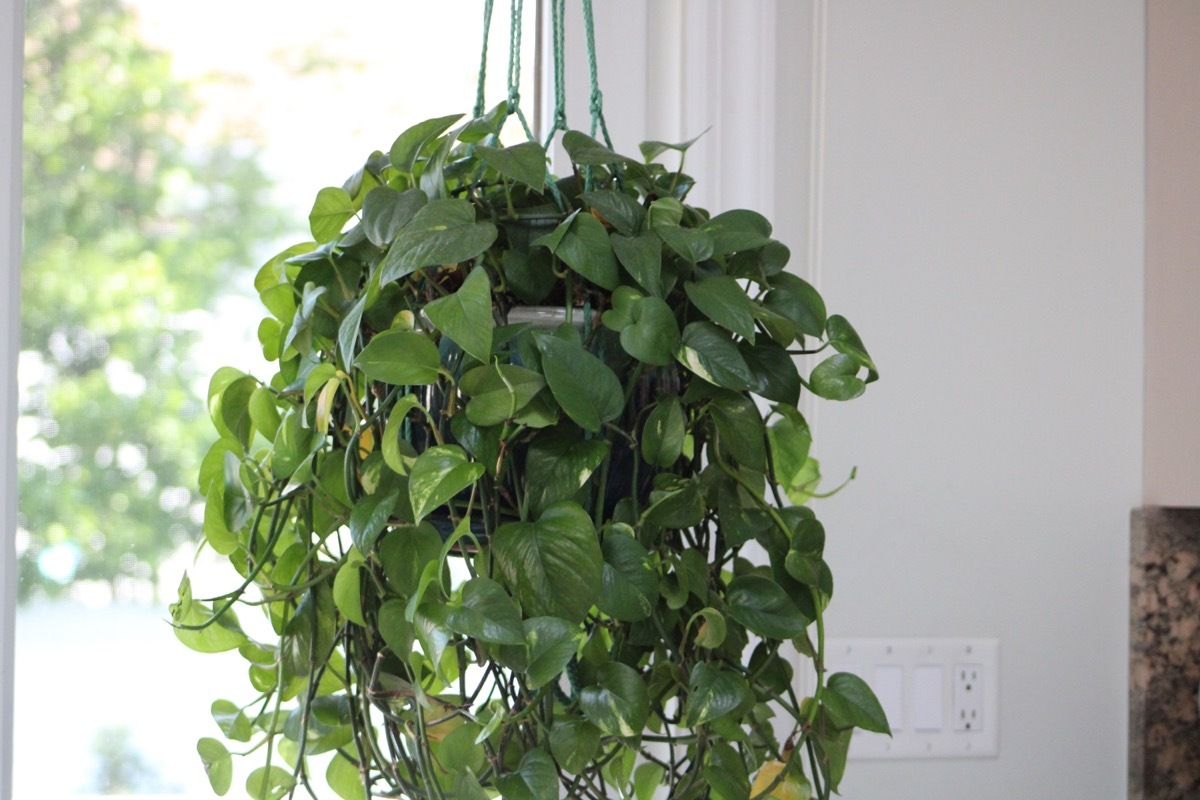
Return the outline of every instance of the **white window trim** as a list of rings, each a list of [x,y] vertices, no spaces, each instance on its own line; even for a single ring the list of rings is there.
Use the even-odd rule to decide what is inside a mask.
[[[17,494],[15,433],[17,410],[16,366],[19,343],[19,278],[21,215],[21,144],[24,0],[1,0],[0,5],[0,544],[0,709],[0,798],[11,798],[13,722],[12,710],[16,589],[16,568],[15,539]]]

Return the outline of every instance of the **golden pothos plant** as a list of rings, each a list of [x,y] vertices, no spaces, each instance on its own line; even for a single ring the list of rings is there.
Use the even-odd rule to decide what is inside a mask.
[[[204,539],[241,577],[232,592],[194,599],[186,576],[172,614],[177,636],[196,651],[238,650],[250,666],[246,697],[212,704],[224,740],[201,738],[199,752],[218,795],[231,788],[233,750],[258,764],[246,782],[250,797],[321,796],[315,773],[341,798],[400,797],[426,800],[826,797],[839,786],[852,729],[888,732],[880,705],[860,678],[824,672],[824,612],[833,592],[823,527],[805,503],[819,477],[798,403],[803,392],[834,400],[852,400],[876,377],[875,366],[854,329],[807,282],[785,270],[789,254],[763,216],[744,209],[711,215],[686,203],[693,179],[657,159],[690,146],[647,142],[633,159],[578,131],[563,135],[571,173],[555,179],[540,143],[500,144],[505,105],[478,118],[442,117],[406,129],[387,153],[374,152],[343,186],[321,189],[309,215],[313,241],[288,248],[265,264],[254,281],[268,314],[258,329],[263,351],[277,371],[266,381],[228,367],[212,377],[208,403],[219,437],[203,461]],[[238,624],[237,613],[266,614],[272,636],[251,639]],[[813,674],[811,696],[797,696],[797,665]],[[795,356],[819,354],[815,367],[802,375]]]

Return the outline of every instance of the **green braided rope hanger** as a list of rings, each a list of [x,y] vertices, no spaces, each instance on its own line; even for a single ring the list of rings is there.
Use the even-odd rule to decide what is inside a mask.
[[[565,0],[550,0],[554,105],[550,128],[546,134],[543,146],[548,149],[556,132],[568,130],[565,106]],[[507,79],[507,113],[517,115],[529,140],[537,141],[520,106],[521,43],[523,26],[523,0],[512,0],[510,8],[510,40]],[[601,132],[607,146],[613,146],[603,113],[603,96],[599,86],[595,42],[592,0],[581,0],[590,84],[589,107],[592,137]],[[474,112],[475,117],[483,116],[485,107],[485,85],[488,48],[494,0],[484,0],[483,38]]]

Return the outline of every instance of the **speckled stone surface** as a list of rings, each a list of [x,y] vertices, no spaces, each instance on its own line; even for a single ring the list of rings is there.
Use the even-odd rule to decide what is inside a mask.
[[[1197,701],[1200,684],[1200,509],[1145,507],[1132,512],[1130,679],[1130,731],[1129,800],[1195,800],[1200,797],[1200,708]]]

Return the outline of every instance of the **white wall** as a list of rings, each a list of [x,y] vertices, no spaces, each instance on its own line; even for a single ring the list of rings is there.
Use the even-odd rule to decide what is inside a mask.
[[[829,558],[838,584],[828,628],[839,636],[995,636],[1001,640],[1001,752],[998,760],[852,763],[843,793],[854,800],[1124,797],[1127,756],[1128,514],[1140,502],[1142,370],[1143,3],[1047,0],[838,0],[829,7],[822,292],[859,327],[884,376],[859,402],[820,410],[818,436],[830,480],[859,464],[859,478],[844,494],[819,506],[830,532]]]
[[[857,324],[884,374],[863,399],[839,407],[823,403],[815,417],[823,467],[833,485],[857,463],[860,477],[843,494],[817,507],[830,532],[829,554],[838,588],[831,610],[830,636],[1000,638],[1000,757],[964,761],[852,762],[842,792],[850,800],[946,800],[1116,798],[1127,792],[1128,512],[1141,503],[1144,18],[1140,0],[817,0],[741,3],[730,0],[615,0],[597,6],[601,80],[618,149],[640,136],[692,135],[711,122],[720,128],[688,165],[704,186],[740,172],[761,177],[760,198],[740,187],[705,201],[714,211],[745,202],[775,213],[776,232],[793,248],[793,270],[818,277],[827,301]],[[748,92],[775,98],[773,140],[766,146]],[[741,16],[775,18],[775,41],[744,39]],[[765,77],[757,65],[773,49],[777,68]]]

